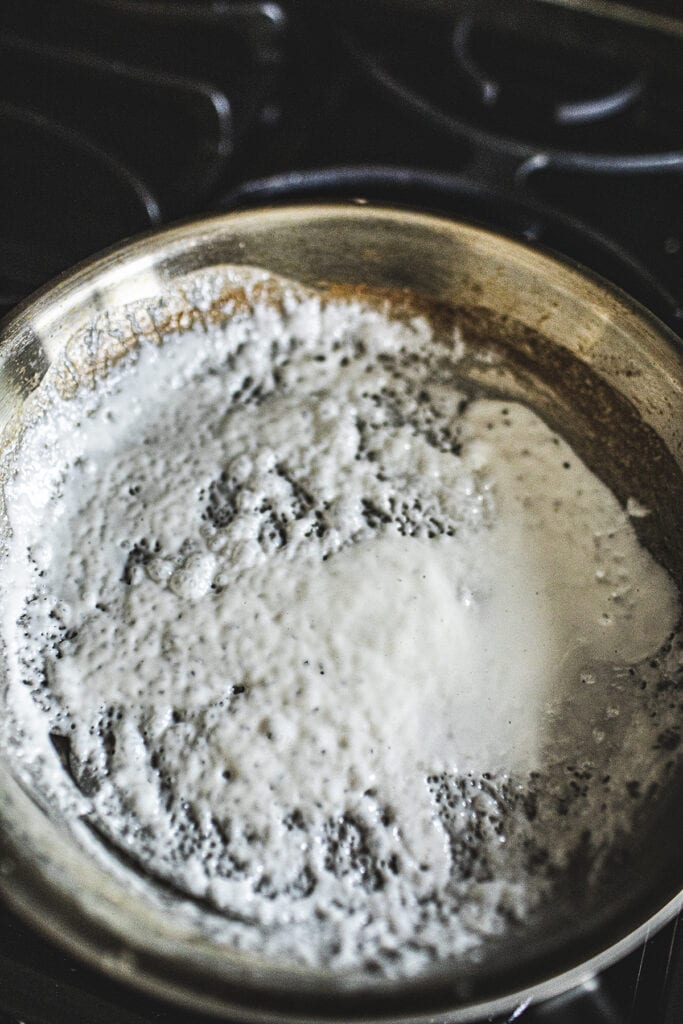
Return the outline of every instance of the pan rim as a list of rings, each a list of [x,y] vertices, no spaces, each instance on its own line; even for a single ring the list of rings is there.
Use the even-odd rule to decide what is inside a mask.
[[[136,267],[143,275],[160,251],[178,255],[192,249],[201,251],[202,243],[225,230],[236,230],[252,221],[294,222],[306,217],[317,219],[379,219],[407,221],[442,232],[488,238],[524,257],[547,263],[560,270],[568,286],[579,284],[604,302],[605,294],[628,319],[667,342],[680,361],[681,343],[656,317],[614,286],[574,262],[493,231],[443,217],[374,204],[336,203],[302,203],[295,205],[268,207],[187,220],[160,231],[156,230],[113,247],[79,265],[35,293],[0,324],[0,370],[8,352],[31,332],[43,338],[80,296],[102,294],[96,283],[105,284],[125,264],[132,274]],[[46,914],[31,896],[29,880],[18,881],[17,860],[22,850],[6,828],[0,838],[0,887],[11,904],[33,924],[83,958],[134,987],[215,1013],[225,1012],[227,1004],[206,996],[206,1006],[197,1001],[198,993],[183,989],[169,992],[168,977],[154,975],[139,957],[122,948],[114,954],[96,914],[82,926],[91,939],[71,934],[73,909],[65,905],[70,897],[66,890]],[[571,988],[637,946],[646,937],[669,920],[683,907],[683,890],[672,894],[644,923],[592,957],[531,986],[489,1000],[470,1002],[446,980],[441,999],[435,998],[432,1011],[410,1012],[407,999],[408,1014],[401,1014],[402,1020],[439,1019],[444,1013],[450,1021],[465,1021],[481,1015],[505,1012],[526,999],[543,999]],[[305,1020],[312,1015],[255,1009],[234,1005],[242,1019]],[[0,763],[0,820],[7,817],[6,796],[16,784]],[[393,1002],[387,1013],[373,1013],[371,1020],[396,1020],[397,1009]],[[449,995],[458,1001],[447,1008],[438,1004]],[[363,995],[355,992],[348,997],[362,1001]],[[349,1017],[348,1005],[338,1011]],[[40,896],[49,903],[50,890]],[[398,992],[396,983],[390,982],[394,995]],[[353,1018],[363,1018],[362,1007]],[[53,885],[52,897],[61,890]],[[79,902],[79,914],[86,910]],[[335,996],[343,1001],[342,991]]]

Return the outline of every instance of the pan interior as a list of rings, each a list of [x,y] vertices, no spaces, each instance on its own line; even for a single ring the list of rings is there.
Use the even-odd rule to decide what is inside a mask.
[[[386,314],[402,325],[427,324],[432,333],[427,405],[430,387],[453,392],[459,402],[520,402],[534,411],[610,489],[624,508],[632,510],[631,522],[644,544],[681,589],[681,544],[677,520],[683,497],[681,471],[666,445],[624,396],[573,354],[517,319],[474,305],[453,306],[406,290],[334,286],[317,290],[324,303],[349,303]],[[578,948],[585,957],[596,926],[627,930],[644,904],[660,905],[676,893],[680,860],[675,831],[664,823],[673,819],[681,797],[677,755],[681,736],[674,723],[680,709],[680,677],[676,679],[677,640],[667,636],[648,664],[639,665],[617,700],[615,719],[634,698],[650,713],[665,713],[666,723],[652,730],[650,740],[663,774],[655,788],[644,786],[636,763],[625,780],[632,805],[631,829],[604,851],[593,849],[589,828],[579,836],[553,895],[552,914],[542,907],[520,923],[510,907],[504,936],[498,941],[493,935],[458,960],[455,970],[473,979],[490,976],[493,963],[499,974],[536,955],[537,942],[544,950]],[[178,283],[156,303],[141,304],[108,314],[69,341],[63,360],[55,359],[43,387],[53,387],[67,402],[89,384],[99,387],[142,346],[170,340],[249,311],[257,279],[259,300],[280,313],[286,303],[281,282],[242,271],[212,271],[208,277],[196,274]],[[173,878],[142,863],[134,847],[88,814],[87,805],[97,779],[73,759],[68,732],[53,730],[54,749],[81,800],[74,836],[109,869],[128,879],[130,870],[141,879],[139,891],[161,907],[187,916],[211,942],[221,939],[220,903],[177,886]],[[567,740],[566,719],[577,711],[571,701],[552,727],[546,744],[559,752],[552,777],[539,784],[512,777],[474,780],[487,812],[471,816],[470,829],[495,828],[511,807],[532,822],[546,801],[562,819],[581,794],[599,784],[609,790],[608,765],[592,763],[583,751],[578,759]],[[359,823],[350,817],[338,822],[337,846],[369,876],[377,869],[366,849]],[[451,791],[435,778],[434,800],[472,808],[466,777]],[[529,834],[527,864],[541,870],[550,853]],[[230,506],[230,486],[219,481],[206,504],[219,509]],[[141,544],[129,567],[131,575],[151,563],[155,552]],[[49,793],[23,771],[23,780],[44,808],[50,805]],[[21,423],[8,445],[8,465],[21,444]],[[306,289],[289,285],[300,303],[312,297]],[[382,508],[369,513],[382,527]],[[26,404],[40,410],[39,392]],[[469,857],[466,842],[460,849],[460,859]],[[588,715],[585,730],[598,728]],[[296,499],[306,506],[305,492]]]

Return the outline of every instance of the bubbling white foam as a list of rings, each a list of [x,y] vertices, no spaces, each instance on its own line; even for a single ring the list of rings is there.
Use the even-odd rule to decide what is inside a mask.
[[[639,544],[629,517],[648,513],[632,504],[626,511],[565,443],[527,407],[457,393],[425,320],[402,321],[359,301],[323,299],[298,289],[294,300],[237,311],[225,324],[166,337],[161,348],[143,344],[95,389],[49,402],[24,439],[6,495],[12,538],[5,575],[2,628],[9,661],[7,744],[20,770],[69,814],[85,815],[96,833],[159,882],[203,900],[225,915],[225,941],[287,961],[403,974],[474,946],[542,905],[590,826],[596,871],[602,854],[631,827],[636,797],[662,782],[677,725],[668,704],[641,685],[662,645],[668,672],[679,651],[670,638],[681,611],[673,581]]]

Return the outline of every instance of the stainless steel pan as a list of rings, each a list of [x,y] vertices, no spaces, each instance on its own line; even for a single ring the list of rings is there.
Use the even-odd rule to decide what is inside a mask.
[[[479,363],[478,385],[525,398],[565,435],[622,500],[631,495],[655,512],[639,522],[643,540],[682,586],[683,542],[679,525],[683,498],[683,359],[679,342],[646,312],[610,286],[574,266],[479,228],[405,211],[350,205],[296,207],[251,212],[188,223],[120,246],[83,265],[33,297],[3,325],[0,349],[0,430],[4,431],[70,338],[102,312],[153,296],[180,276],[200,267],[224,263],[258,266],[303,282],[405,292],[404,301],[428,312],[437,326],[458,321],[469,340],[495,346],[503,358],[494,364]],[[132,899],[122,884],[98,866],[18,783],[0,754],[0,891],[35,926],[108,973],[141,989],[187,1005],[241,1019],[467,1020],[512,1010],[526,999],[538,1000],[576,985],[640,942],[681,908],[683,775],[680,770],[598,895],[576,915],[559,908],[520,940],[493,942],[480,963],[455,963],[415,980],[397,983],[284,970],[217,946],[172,915]]]

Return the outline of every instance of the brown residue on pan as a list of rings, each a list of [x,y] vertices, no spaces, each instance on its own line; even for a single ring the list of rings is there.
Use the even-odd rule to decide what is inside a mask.
[[[75,333],[47,375],[62,399],[69,399],[83,387],[92,388],[142,342],[160,346],[166,337],[225,324],[235,316],[247,316],[263,304],[282,311],[294,302],[319,295],[323,302],[360,302],[401,320],[424,317],[433,328],[436,343],[444,346],[443,374],[474,393],[497,395],[524,401],[565,437],[591,469],[598,474],[624,504],[630,497],[652,512],[634,523],[643,541],[680,583],[683,579],[683,540],[680,535],[678,516],[683,503],[683,478],[674,458],[656,432],[644,422],[637,409],[574,353],[551,340],[543,332],[484,306],[452,305],[409,290],[322,283],[314,289],[246,267],[213,267],[182,278],[154,298],[98,315],[91,325]],[[465,355],[452,359],[450,354],[458,341],[465,344]],[[627,367],[630,376],[638,369]]]

